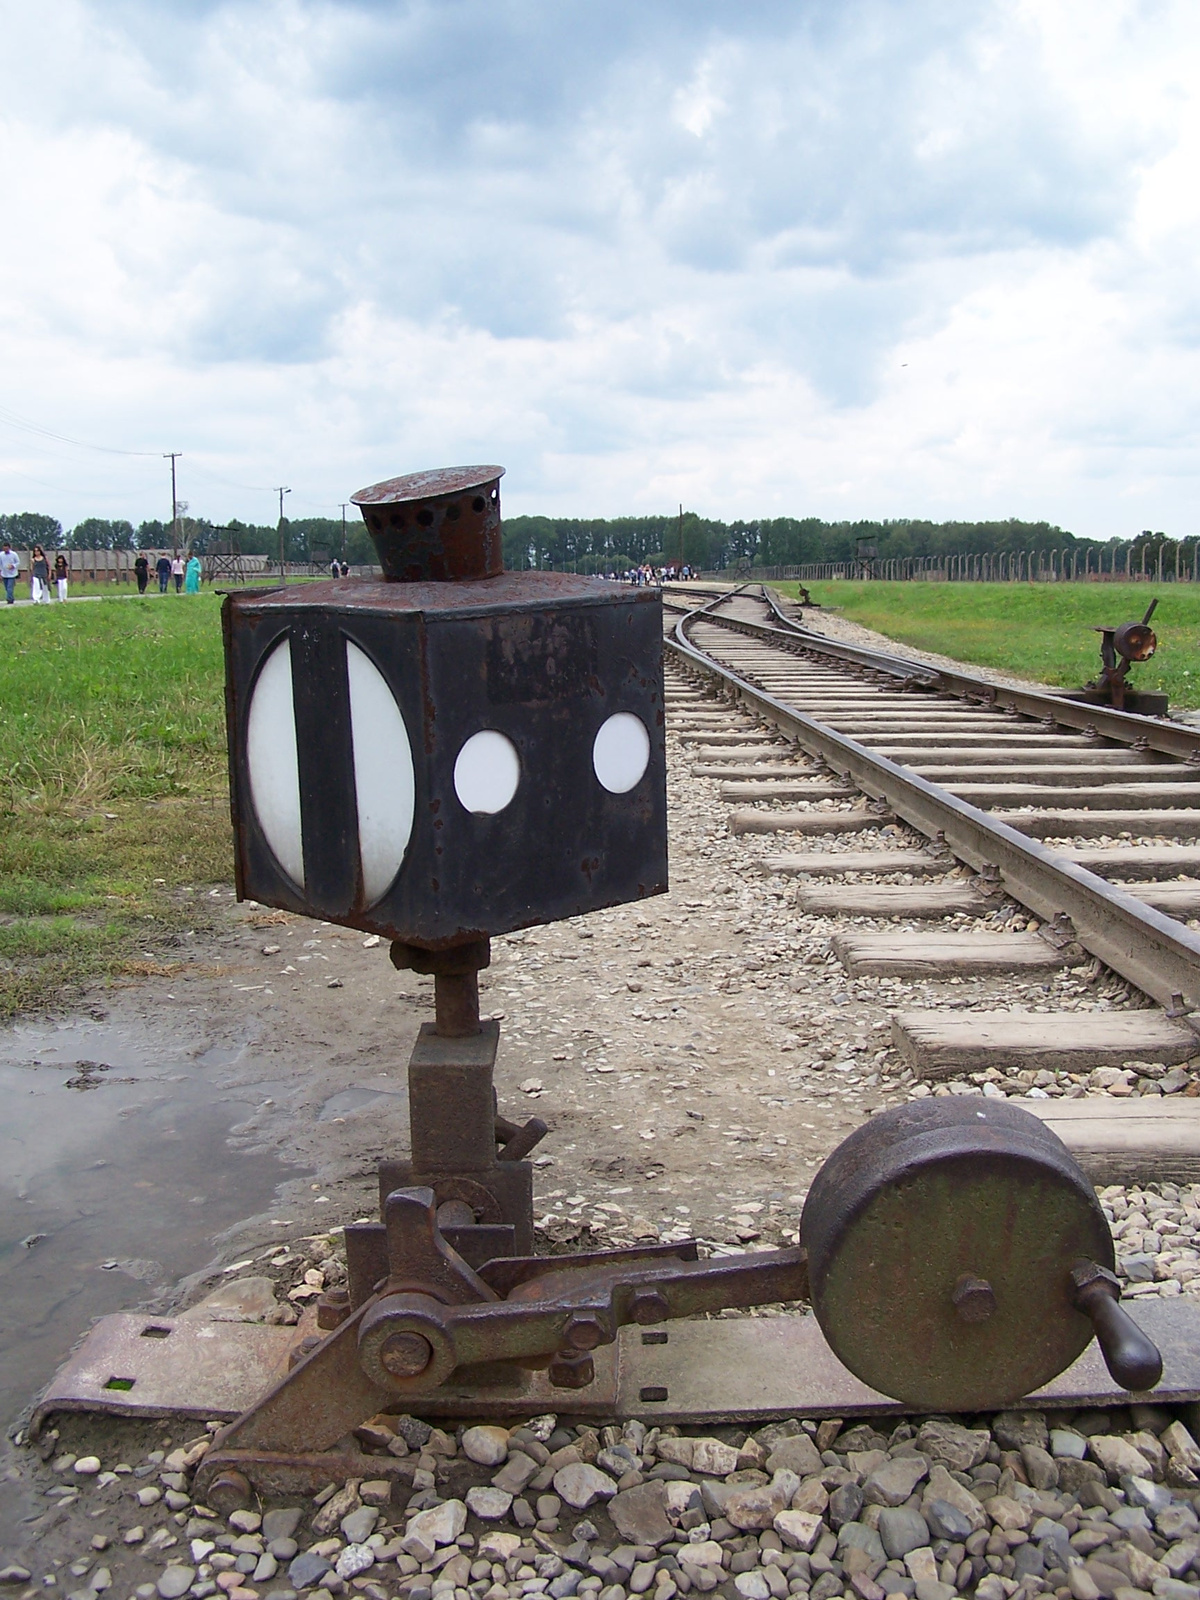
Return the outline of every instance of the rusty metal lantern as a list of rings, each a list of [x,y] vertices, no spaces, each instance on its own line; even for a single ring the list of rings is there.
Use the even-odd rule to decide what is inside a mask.
[[[395,478],[355,494],[379,553],[384,580],[342,579],[228,595],[224,604],[231,781],[238,894],[430,950],[651,896],[667,888],[666,823],[660,605],[656,593],[570,573],[502,571],[498,466],[483,466]]]

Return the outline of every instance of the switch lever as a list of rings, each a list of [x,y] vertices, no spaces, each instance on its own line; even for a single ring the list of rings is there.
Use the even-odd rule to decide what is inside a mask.
[[[1091,1320],[1107,1368],[1116,1382],[1129,1391],[1140,1392],[1152,1389],[1161,1379],[1163,1367],[1161,1353],[1140,1327],[1120,1305],[1120,1284],[1115,1274],[1091,1261],[1077,1262],[1071,1271],[1075,1307]]]

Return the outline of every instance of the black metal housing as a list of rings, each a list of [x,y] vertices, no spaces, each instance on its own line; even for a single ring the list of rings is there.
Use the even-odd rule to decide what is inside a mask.
[[[656,593],[577,575],[529,572],[456,582],[392,582],[356,578],[226,596],[223,608],[231,790],[238,896],[434,949],[658,894],[668,887],[660,599]],[[413,766],[413,826],[399,869],[386,891],[369,904],[361,862],[347,650],[357,645],[384,680],[403,718]],[[271,651],[286,636],[289,645],[303,844],[303,885],[289,877],[272,849],[253,803],[247,752],[247,724],[256,681]],[[467,739],[491,729],[513,742],[520,762],[520,780],[510,803],[494,815],[467,811],[455,793],[454,764]],[[626,793],[610,793],[593,771],[593,740],[605,720],[619,711],[639,717],[650,739],[645,775]]]

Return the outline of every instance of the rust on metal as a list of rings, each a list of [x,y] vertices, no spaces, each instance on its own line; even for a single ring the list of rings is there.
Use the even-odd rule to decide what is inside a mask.
[[[761,689],[699,648],[686,636],[689,624],[704,619],[774,643],[777,630],[711,613],[722,597],[681,620],[669,645],[678,656],[717,676],[724,688],[809,751],[850,776],[856,787],[928,837],[942,840],[957,859],[977,869],[991,863],[1014,898],[1046,920],[1065,911],[1087,951],[1163,1005],[1177,992],[1192,1006],[1200,1004],[1200,935],[995,817]],[[1185,758],[1200,750],[1200,732],[1171,722],[1148,719],[1027,690],[997,686],[998,697],[1014,714],[1051,716],[1053,723],[1082,729],[1093,723],[1105,737],[1130,746],[1143,737],[1151,750]],[[844,658],[873,654],[795,628],[806,636],[815,651]],[[964,693],[980,681],[967,674],[938,668],[937,677],[952,693]]]
[[[1135,747],[1145,740],[1144,748],[1186,759],[1200,750],[1200,731],[1186,725],[1134,712],[1131,706],[1120,712],[1111,706],[1080,703],[1070,695],[1003,684],[992,684],[962,668],[927,665],[828,638],[787,617],[770,591],[764,591],[764,601],[776,620],[767,626],[734,618],[718,617],[710,610],[729,596],[719,596],[701,610],[706,619],[751,636],[770,637],[770,642],[786,649],[779,635],[790,635],[800,650],[843,660],[891,679],[903,679],[906,673],[915,673],[914,682],[926,690],[935,689],[966,700],[988,696],[988,703],[1008,716],[1042,717],[1049,728],[1070,727],[1092,737],[1102,737]]]
[[[597,1375],[593,1385],[571,1397],[571,1412],[592,1417],[652,1417],[661,1422],[763,1421],[792,1416],[898,1415],[913,1409],[864,1385],[835,1358],[811,1314],[676,1322],[657,1331],[625,1326],[614,1343],[593,1351]],[[127,1329],[146,1320],[123,1313],[99,1319],[34,1413],[34,1437],[54,1413],[75,1410],[149,1418],[201,1416],[231,1420],[259,1399],[273,1370],[287,1368],[283,1352],[300,1330],[259,1324],[204,1324],[212,1372],[223,1374],[221,1394],[199,1394],[190,1350],[157,1341],[154,1390],[106,1391],[91,1382],[124,1336],[114,1339],[113,1327]],[[312,1493],[333,1480],[411,1476],[417,1458],[366,1455],[346,1439],[329,1452],[306,1451],[302,1441],[292,1453],[261,1453],[236,1468],[249,1474],[260,1493]],[[1163,1355],[1164,1373],[1154,1401],[1169,1406],[1200,1401],[1200,1304],[1188,1297],[1133,1301],[1129,1312]],[[564,1408],[545,1372],[531,1372],[515,1384],[447,1386],[421,1403],[427,1416],[512,1419]],[[1128,1393],[1109,1373],[1094,1341],[1075,1364],[1028,1400],[1035,1408],[1067,1411],[1128,1403]],[[661,1394],[652,1404],[641,1396],[650,1387]],[[213,1451],[213,1469],[221,1467],[220,1451]]]
[[[1093,630],[1101,634],[1101,670],[1096,678],[1068,697],[1090,704],[1107,705],[1117,710],[1150,716],[1166,716],[1169,702],[1165,694],[1137,690],[1128,683],[1128,673],[1131,666],[1152,659],[1157,649],[1157,636],[1149,625],[1158,602],[1156,597],[1151,602],[1140,622],[1127,622],[1117,626],[1098,626]]]
[[[374,544],[386,579],[393,582],[448,582],[497,577],[503,570],[499,481],[505,470],[497,465],[433,470],[394,478],[359,491],[350,498],[360,508]]]
[[[484,1389],[503,1381],[517,1398],[530,1387],[530,1375],[544,1370],[551,1386],[583,1392],[595,1381],[596,1353],[614,1343],[620,1328],[640,1318],[675,1319],[724,1308],[797,1299],[807,1291],[807,1263],[803,1248],[709,1261],[679,1259],[686,1249],[609,1251],[569,1259],[529,1259],[510,1264],[504,1297],[449,1246],[439,1230],[434,1194],[427,1188],[394,1192],[385,1205],[387,1272],[364,1302],[299,1361],[293,1371],[217,1438],[214,1464],[250,1471],[261,1455],[277,1458],[295,1450],[325,1451],[388,1404],[416,1405],[472,1383],[472,1373],[488,1373]]]
[[[1114,1265],[1112,1238],[1093,1188],[1059,1139],[1039,1119],[1003,1101],[966,1097],[917,1102],[879,1114],[844,1141],[819,1171],[804,1206],[800,1233],[809,1250],[813,1307],[828,1341],[847,1367],[875,1389],[932,1410],[981,1410],[1004,1407],[1042,1385],[1074,1361],[1092,1339],[1092,1325],[1075,1304],[1070,1268],[1080,1257]]]

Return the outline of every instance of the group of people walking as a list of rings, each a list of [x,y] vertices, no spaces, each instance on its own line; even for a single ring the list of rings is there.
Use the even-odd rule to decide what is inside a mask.
[[[60,601],[65,602],[68,597],[70,570],[66,556],[62,552],[57,553],[52,562],[39,544],[32,548],[30,574],[31,598],[34,603],[50,603],[51,596],[50,589],[52,577]],[[0,552],[0,578],[3,582],[6,604],[15,604],[15,586],[20,573],[20,560],[9,541],[5,541]]]
[[[34,545],[30,554],[30,582],[31,598],[34,603],[50,603],[52,580],[60,602],[68,599],[70,567],[66,554],[60,551],[51,559],[40,545]],[[154,569],[158,579],[160,593],[167,594],[173,578],[176,592],[199,593],[202,574],[201,560],[194,554],[186,561],[178,554],[173,558],[159,555]],[[0,580],[3,584],[6,604],[14,605],[16,585],[21,571],[20,558],[7,539],[0,550]],[[139,594],[145,594],[149,582],[150,566],[146,555],[139,554],[133,565]]]
[[[201,563],[195,553],[185,562],[180,554],[171,559],[163,553],[158,557],[154,570],[158,580],[159,592],[164,594],[168,593],[170,582],[174,581],[175,592],[199,593],[202,572]],[[140,553],[134,563],[135,576],[139,594],[145,594],[148,585],[150,570],[148,557]]]
[[[665,581],[687,580],[693,576],[693,569],[687,564],[672,563],[660,569],[649,563],[644,563],[638,566],[628,568],[622,573],[608,573],[609,577],[618,579],[636,586],[660,586]]]

